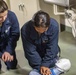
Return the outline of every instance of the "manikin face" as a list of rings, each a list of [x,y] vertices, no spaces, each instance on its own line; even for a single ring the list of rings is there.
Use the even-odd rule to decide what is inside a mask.
[[[2,13],[0,13],[0,24],[5,21],[5,20],[7,17],[8,10],[7,12],[7,10]]]
[[[47,32],[48,26],[47,28],[43,27],[35,27],[35,29],[39,34],[40,32],[40,34],[45,32],[46,30]]]

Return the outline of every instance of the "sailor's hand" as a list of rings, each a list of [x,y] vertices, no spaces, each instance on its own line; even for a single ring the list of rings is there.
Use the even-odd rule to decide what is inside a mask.
[[[9,54],[11,53],[6,52],[4,52],[2,56],[2,60],[5,62],[8,61],[12,62],[10,61],[13,61],[13,56]]]
[[[50,75],[51,73],[50,69],[47,67],[41,66],[40,70],[42,75]]]

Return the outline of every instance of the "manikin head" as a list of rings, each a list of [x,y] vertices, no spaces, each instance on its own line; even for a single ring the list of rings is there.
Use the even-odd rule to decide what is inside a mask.
[[[55,65],[56,65],[61,72],[66,72],[70,69],[71,65],[70,60],[65,58],[61,59],[59,59]]]

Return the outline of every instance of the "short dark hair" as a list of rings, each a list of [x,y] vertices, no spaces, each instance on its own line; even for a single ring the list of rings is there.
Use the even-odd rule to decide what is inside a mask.
[[[39,11],[38,12],[34,14],[33,20],[34,22],[34,26],[39,27],[46,27],[44,28],[49,27],[50,23],[50,18],[49,14],[41,10]]]
[[[2,13],[7,10],[8,10],[8,7],[5,1],[4,0],[0,0],[0,13]]]

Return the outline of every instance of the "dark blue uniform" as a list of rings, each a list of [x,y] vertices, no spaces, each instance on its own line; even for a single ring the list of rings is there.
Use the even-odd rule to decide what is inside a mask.
[[[23,46],[26,58],[27,58],[31,67],[35,69],[39,69],[41,67],[39,66],[53,67],[55,65],[57,57],[58,51],[59,53],[58,42],[58,36],[59,30],[58,23],[56,22],[57,21],[51,18],[50,21],[50,25],[47,31],[41,34],[41,35],[40,37],[37,31],[36,31],[33,25],[33,22],[31,21],[27,22],[23,27],[22,26],[21,33],[23,44]]]
[[[8,14],[6,20],[3,22],[1,27],[0,28],[0,58],[1,58],[3,53],[5,52],[9,52],[10,54],[14,56],[14,60],[11,62],[7,62],[4,64],[6,64],[8,69],[12,69],[16,68],[17,62],[15,51],[16,46],[17,42],[17,41],[19,38],[20,33],[19,24],[16,16],[13,12],[9,11],[8,10]],[[1,63],[0,66],[1,68]]]

